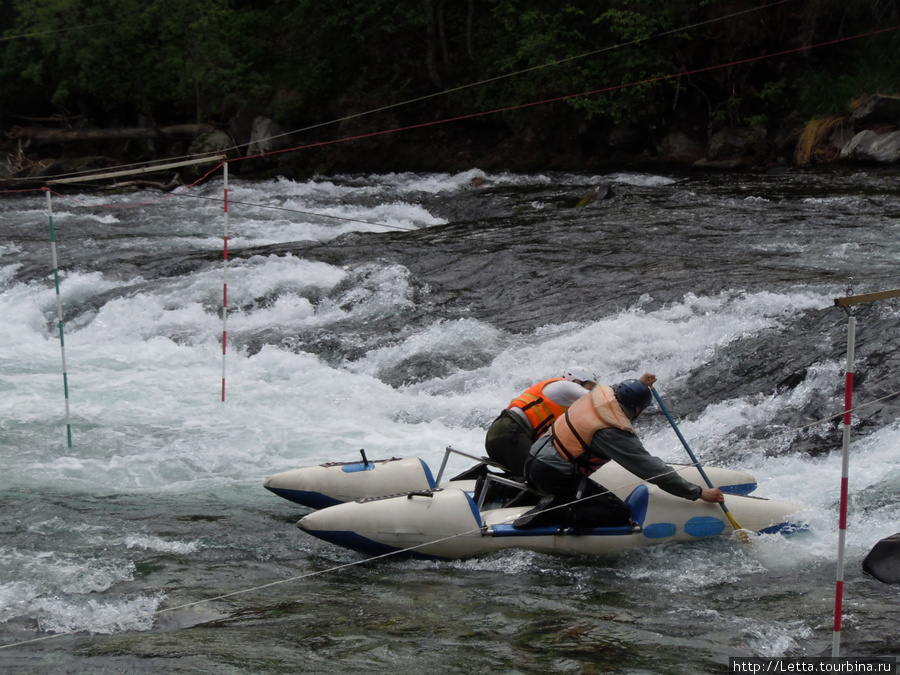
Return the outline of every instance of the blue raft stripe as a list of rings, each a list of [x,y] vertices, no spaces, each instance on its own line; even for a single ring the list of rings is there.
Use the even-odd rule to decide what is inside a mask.
[[[747,483],[745,484],[740,484],[724,486],[719,486],[720,490],[725,493],[744,496],[748,495],[756,489],[758,485],[757,483]]]
[[[652,523],[654,524],[644,525],[643,530],[643,535],[648,538],[653,539],[660,539],[674,536],[677,531],[676,525],[672,523]]]
[[[724,531],[726,526],[724,522],[717,518],[709,516],[700,516],[691,518],[685,523],[684,528],[685,533],[695,537],[703,537],[716,536],[720,534]]]
[[[433,489],[437,487],[436,482],[433,476],[430,468],[424,461],[420,459],[420,464],[421,462],[423,468],[430,488]]]
[[[804,523],[788,522],[785,522],[773,525],[759,530],[758,533],[763,534],[779,534],[788,535],[808,530],[808,524]]]
[[[649,503],[649,490],[645,484],[641,484],[636,487],[624,501],[629,508],[632,520],[642,525],[644,522]]]
[[[351,473],[363,471],[371,471],[375,469],[375,462],[369,462],[365,463],[361,462],[355,463],[348,463],[341,466],[341,470],[346,473]]]
[[[492,537],[536,537],[559,536],[571,533],[569,529],[556,525],[520,529],[511,524],[501,524],[491,527]],[[578,536],[617,536],[634,534],[629,526],[616,526],[596,528],[587,532],[580,532]]]
[[[301,505],[309,507],[313,509],[322,509],[342,502],[326,495],[316,492],[279,488],[275,488],[266,486],[267,489],[278,496]]]
[[[476,523],[476,527],[481,528],[483,523],[479,510],[476,503],[472,497],[468,492],[462,492],[466,497],[474,519]]]

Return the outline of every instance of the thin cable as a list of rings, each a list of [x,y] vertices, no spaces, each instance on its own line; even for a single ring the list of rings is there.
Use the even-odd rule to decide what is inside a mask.
[[[637,86],[657,83],[739,65],[743,65],[841,43],[885,33],[900,30],[900,26],[893,26],[847,37],[762,55],[676,73],[658,76],[573,94],[508,106],[487,111],[467,114],[449,118],[340,138],[315,142],[283,149],[269,151],[243,157],[241,161],[260,158],[376,137],[389,134],[419,129],[491,115],[518,110],[621,90]],[[66,174],[55,178],[83,176],[86,181],[91,181],[89,172]],[[203,181],[221,165],[217,165],[203,176],[189,185],[193,186]],[[142,166],[136,163],[126,166]]]
[[[610,46],[578,55],[564,58],[501,75],[470,83],[400,102],[305,127],[294,131],[271,137],[271,139],[297,134],[373,114],[386,111],[472,88],[488,84],[519,75],[526,74],[619,49],[632,46],[669,35],[694,29],[706,25],[734,18],[746,14],[778,6],[795,0],[780,0],[772,4],[740,11],[724,16],[673,29],[642,38],[638,38],[631,41]],[[250,146],[249,143],[230,148],[237,149]]]
[[[266,140],[276,139],[302,133],[373,114],[428,100],[516,76],[533,72],[638,44],[676,33],[693,29],[737,17],[746,14],[778,6],[795,0],[780,0],[772,4],[744,10],[728,15],[692,24],[628,42],[614,45],[578,55],[557,60],[505,74],[470,83],[427,95],[349,115],[270,137]],[[232,146],[223,151],[240,150],[249,147],[252,142]],[[56,178],[89,175],[88,171],[60,175]],[[140,163],[122,165],[121,169],[144,165]],[[187,155],[168,159],[190,158],[197,155]],[[243,158],[257,157],[265,155],[254,155]],[[490,110],[480,114],[489,115]],[[802,48],[809,49],[815,46]]]
[[[481,532],[481,526],[475,528],[393,551],[338,565],[329,568],[227,593],[212,597],[162,609],[155,612],[157,616],[236,596],[254,592],[281,585],[315,577],[383,559],[413,552],[418,549],[464,536]],[[96,630],[116,625],[116,621],[104,624],[98,624],[86,629],[74,629],[32,639],[0,646],[0,650],[30,644],[80,632]],[[548,512],[611,493],[608,488],[605,492],[546,509]],[[685,470],[693,465],[688,464],[653,477],[658,478]],[[618,488],[635,487],[643,482],[639,480],[632,483],[622,485]],[[501,524],[514,521],[518,515],[502,519]]]
[[[473,529],[397,550],[338,565],[333,567],[227,593],[155,611],[156,616],[168,613],[281,585],[315,577],[391,557],[413,552],[424,547],[481,531],[481,527]],[[118,622],[95,625],[87,629],[71,630],[0,646],[0,650],[47,640],[79,632],[95,630],[114,625]],[[843,416],[900,394],[900,390],[870,402],[819,420],[811,424],[795,428],[794,432]],[[548,512],[611,493],[609,488],[605,492],[544,509]],[[695,466],[694,462],[681,465],[677,468],[673,467],[652,479],[659,478],[686,470]],[[644,482],[640,480],[618,486],[620,488],[635,487]],[[505,523],[515,520],[518,516],[511,516],[500,522]]]
[[[422,123],[386,130],[361,134],[355,136],[316,142],[301,146],[259,154],[253,157],[263,157],[364,139],[397,132],[413,130],[495,114],[525,109],[532,107],[626,89],[631,87],[656,83],[720,69],[766,60],[809,50],[814,48],[842,43],[847,41],[889,32],[900,30],[899,25],[845,38],[840,38],[815,45],[800,47],[773,53],[738,60],[713,66],[704,67],[672,74],[662,75],[622,84],[610,86],[576,94],[572,94],[520,104],[478,113],[471,113],[451,118]]]

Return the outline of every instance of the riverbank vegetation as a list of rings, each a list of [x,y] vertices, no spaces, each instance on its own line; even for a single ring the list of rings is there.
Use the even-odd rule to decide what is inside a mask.
[[[665,136],[676,129],[704,142],[722,127],[760,128],[771,138],[787,135],[815,117],[847,115],[852,102],[873,93],[900,94],[900,30],[900,9],[891,0],[568,0],[556,4],[532,0],[263,0],[0,0],[0,133],[37,125],[69,128],[160,127],[193,123],[227,131],[237,143],[247,139],[251,120],[265,115],[285,130],[308,130],[294,142],[312,144],[458,120],[452,124],[371,142],[367,147],[381,161],[440,161],[534,157],[535,161],[652,155]],[[325,149],[317,150],[316,161],[327,164]],[[352,161],[332,152],[332,164]]]

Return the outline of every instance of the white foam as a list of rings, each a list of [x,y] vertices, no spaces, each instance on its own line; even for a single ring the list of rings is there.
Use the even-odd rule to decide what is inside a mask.
[[[34,602],[32,610],[37,614],[38,624],[42,631],[50,633],[66,633],[83,631],[95,634],[109,634],[125,631],[145,631],[151,629],[156,619],[156,611],[165,598],[161,593],[150,596],[142,596],[131,599],[103,601],[94,599],[71,601],[58,598],[42,598]]]
[[[571,364],[593,368],[604,383],[655,371],[663,397],[697,369],[715,365],[724,348],[741,339],[784,328],[798,313],[832,305],[830,289],[748,293],[733,289],[709,296],[689,294],[656,310],[647,297],[604,318],[545,326],[523,334],[508,334],[485,322],[466,318],[408,326],[339,364],[299,350],[291,333],[396,317],[415,307],[415,280],[404,266],[380,261],[354,270],[289,255],[251,257],[228,265],[230,350],[222,357],[222,271],[214,266],[176,277],[122,282],[97,273],[63,272],[63,308],[84,310],[65,332],[74,447],[65,444],[63,389],[54,292],[50,277],[30,283],[13,282],[16,249],[3,247],[0,302],[0,436],[4,456],[3,487],[97,494],[129,492],[247,505],[270,497],[261,487],[265,475],[298,466],[357,458],[364,447],[369,457],[420,456],[436,470],[447,444],[480,455],[487,425],[514,395],[537,380],[559,375]],[[782,411],[799,410],[830,395],[843,370],[839,360],[823,356],[809,367],[803,384],[788,392],[767,391],[720,401],[678,424],[703,460],[716,462],[721,445],[740,439],[743,467],[759,479],[757,494],[806,505],[809,531],[798,537],[764,536],[723,566],[720,549],[661,549],[660,555],[676,556],[677,565],[643,552],[632,572],[636,579],[707,592],[710,588],[777,571],[796,572],[834,557],[840,474],[839,440],[833,452],[818,458],[776,454],[785,428],[768,428]],[[470,190],[475,177],[490,185],[554,184],[559,178],[473,172],[427,176],[397,175],[377,181],[342,176],[330,181],[233,183],[232,199],[260,206],[234,204],[232,236],[245,244],[328,239],[342,232],[369,230],[365,222],[332,223],[318,215],[294,217],[261,206],[277,206],[404,227],[431,227],[443,222],[417,203],[416,194]],[[0,549],[0,566],[17,574],[0,586],[0,618],[40,615],[47,630],[90,629],[94,625],[148,627],[160,600],[156,596],[103,601],[72,596],[107,590],[134,574],[128,551],[191,556],[201,545],[138,533],[84,532],[82,536],[123,551],[112,566],[82,568],[87,557],[41,557],[32,569]],[[849,551],[857,561],[877,539],[895,532],[899,507],[889,498],[898,485],[900,428],[895,424],[853,441]],[[92,223],[133,228],[135,249],[164,218],[177,223],[178,234],[166,245],[209,249],[221,246],[221,204],[197,204],[185,195],[167,201],[163,216],[148,209],[146,219],[104,210],[89,216]],[[796,625],[750,622],[743,628],[750,639],[782,653],[804,635]],[[378,375],[441,357],[455,364],[435,376],[393,388]],[[649,449],[670,461],[685,461],[684,451],[668,427],[640,430]],[[540,556],[468,563],[480,570],[541,566]],[[658,176],[626,174],[591,178],[651,187],[672,182]],[[56,216],[66,225],[84,217],[84,206],[64,202]],[[90,195],[81,200],[91,208],[126,202],[128,198]],[[284,343],[261,340],[251,348],[235,349],[271,329],[287,336]],[[213,181],[190,194],[219,196],[222,188]],[[766,430],[764,440],[749,442],[747,430]],[[220,401],[224,361],[227,401]],[[854,253],[846,247],[833,251],[838,258]],[[454,457],[451,472],[469,464]],[[824,437],[824,427],[803,432]],[[725,552],[741,551],[726,540]],[[22,581],[33,570],[38,582]]]

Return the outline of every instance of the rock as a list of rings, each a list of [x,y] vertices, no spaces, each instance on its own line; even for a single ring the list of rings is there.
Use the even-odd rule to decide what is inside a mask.
[[[720,171],[732,171],[742,169],[745,165],[743,161],[739,159],[711,160],[702,158],[692,164],[692,168],[701,170]]]
[[[878,134],[871,130],[867,129],[855,135],[842,149],[840,155],[841,160],[854,162],[895,163],[900,161],[900,130],[884,134]]]
[[[683,132],[676,130],[668,134],[661,142],[658,149],[658,155],[660,159],[664,161],[681,162],[687,162],[692,163],[705,157],[706,152],[704,146]]]
[[[850,129],[843,125],[838,125],[831,133],[828,140],[830,147],[839,153],[847,144],[855,134]]]
[[[585,193],[576,205],[576,208],[581,208],[591,203],[602,200],[608,199],[615,196],[611,188],[608,184],[602,184],[597,187]]]
[[[900,98],[877,95],[868,98],[865,103],[856,109],[852,114],[850,120],[851,124],[855,130],[861,130],[871,128],[876,125],[886,123],[895,127],[900,126]]]
[[[278,124],[273,120],[266,117],[259,116],[254,119],[251,132],[250,142],[247,149],[246,156],[251,156],[268,153],[285,147],[285,139],[284,132]]]
[[[610,133],[608,140],[608,144],[611,149],[618,151],[623,151],[634,150],[643,148],[646,138],[645,134],[635,126],[627,122],[622,122],[615,127]]]
[[[877,542],[863,561],[863,570],[875,578],[885,583],[894,584],[900,583],[900,532]]]
[[[227,151],[233,151],[235,144],[229,135],[222,131],[214,130],[200,135],[192,142],[188,152],[191,155],[218,154],[234,154]]]
[[[756,155],[760,144],[764,144],[765,138],[765,131],[759,128],[742,128],[726,127],[716,132],[710,139],[707,155],[707,159],[711,161],[717,161],[742,158],[747,155]]]
[[[19,168],[12,158],[12,157],[4,153],[5,154],[0,154],[0,181],[4,181],[7,180],[13,176],[18,172]]]

